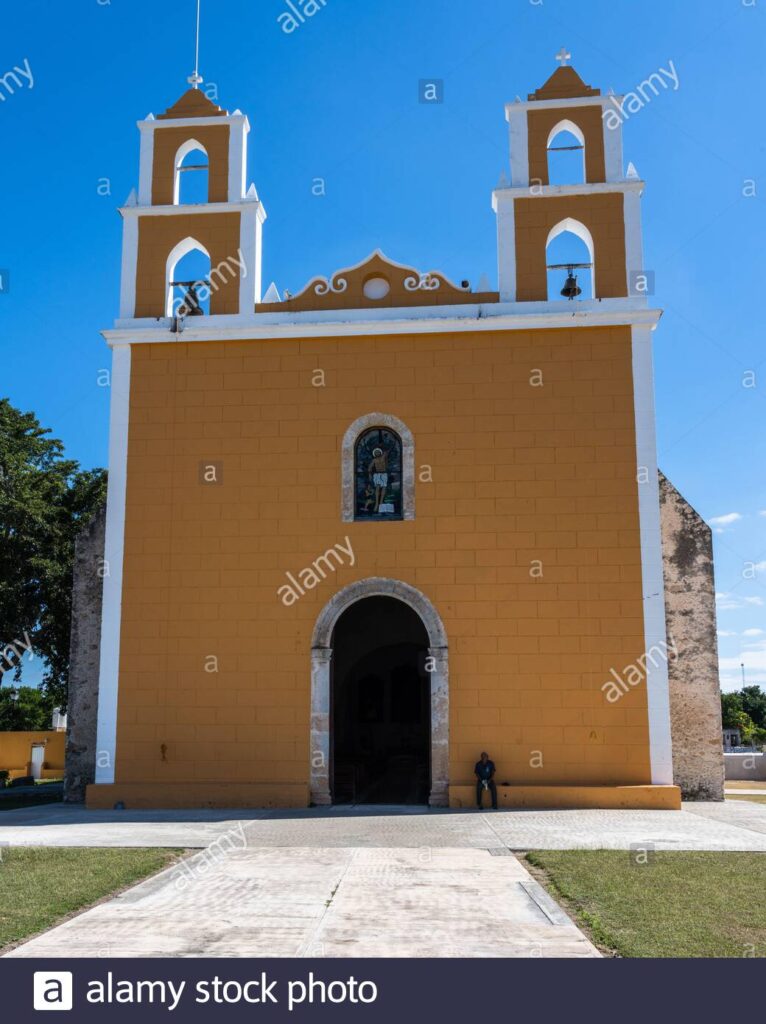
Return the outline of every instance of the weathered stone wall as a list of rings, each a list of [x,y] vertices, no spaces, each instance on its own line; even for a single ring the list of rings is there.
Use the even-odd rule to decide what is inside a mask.
[[[105,539],[105,509],[102,509],[81,532],[76,542],[73,581],[73,598],[71,632],[68,719],[65,765],[64,800],[70,802],[84,802],[86,785],[95,781],[96,742],[102,595],[103,586],[102,569]]]
[[[662,535],[668,644],[678,653],[669,660],[669,676],[674,779],[686,799],[723,800],[724,764],[722,741],[712,534],[706,523],[664,476],[660,474],[661,531]]]
[[[744,781],[766,781],[766,754],[752,752],[754,753],[724,753],[726,779]]]

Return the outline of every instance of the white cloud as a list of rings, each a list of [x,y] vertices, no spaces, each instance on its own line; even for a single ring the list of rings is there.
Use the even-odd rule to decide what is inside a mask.
[[[719,638],[727,638],[734,637],[738,635],[736,632],[723,630],[718,630],[717,634]]]
[[[764,605],[764,599],[759,596],[752,596],[741,598],[741,599],[731,593],[717,592],[715,596],[716,603],[719,611],[728,611],[737,610],[752,606],[761,607]]]
[[[719,659],[719,666],[722,673],[727,672],[741,671],[741,666],[744,662],[746,675],[751,671],[755,672],[759,674],[762,672],[766,673],[766,647],[760,649],[744,651],[741,656],[731,657],[727,657]]]
[[[715,528],[715,532],[724,532],[725,528],[730,526],[739,521],[743,518],[741,514],[736,512],[720,515],[722,516],[713,517],[709,520],[709,524]]]
[[[748,630],[743,631],[742,636],[747,637],[757,637],[765,635],[764,630],[758,628],[746,629]],[[734,635],[732,634],[726,634],[729,635]]]
[[[758,512],[761,517],[766,517],[766,510],[762,510]]]

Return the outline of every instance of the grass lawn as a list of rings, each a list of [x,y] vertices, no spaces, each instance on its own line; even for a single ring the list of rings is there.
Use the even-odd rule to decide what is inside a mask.
[[[726,800],[747,801],[758,803],[766,803],[766,794],[762,795],[734,795],[727,793],[726,796]]]
[[[6,947],[47,929],[63,918],[131,885],[169,865],[183,851],[171,849],[24,848],[20,847],[0,847],[0,952]]]
[[[748,789],[763,790],[766,795],[766,782],[762,781],[753,781],[727,780],[725,783],[725,790],[727,791],[739,789]]]
[[[638,851],[541,851],[528,853],[526,859],[538,878],[603,951],[626,957],[766,957],[766,902],[762,896],[766,883],[766,855],[757,853],[673,852],[648,853],[649,863],[637,863]]]

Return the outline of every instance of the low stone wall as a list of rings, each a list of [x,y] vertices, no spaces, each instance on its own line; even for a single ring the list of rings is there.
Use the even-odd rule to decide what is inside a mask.
[[[724,756],[726,780],[739,781],[766,781],[766,755],[759,753],[725,753]]]
[[[104,568],[105,520],[105,509],[102,509],[82,531],[76,542],[73,578],[73,594],[70,648],[70,667],[64,801],[80,803],[84,801],[86,786],[95,781],[96,745],[102,597]]]
[[[713,555],[711,530],[700,516],[664,476],[660,474],[661,525],[668,641],[669,648],[678,652],[668,663],[674,778],[685,799],[723,800],[724,776]]]

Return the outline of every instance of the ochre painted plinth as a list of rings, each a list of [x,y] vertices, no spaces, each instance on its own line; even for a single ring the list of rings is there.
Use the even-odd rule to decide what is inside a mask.
[[[681,793],[679,787],[670,785],[590,786],[564,785],[550,785],[508,786],[498,785],[498,806],[502,808],[557,809],[634,809],[681,810]],[[449,806],[455,808],[476,806],[476,790],[474,784],[449,786]],[[490,806],[490,795],[486,792],[483,801],[485,807]]]
[[[111,809],[119,801],[128,809],[268,808],[300,808],[309,806],[309,787],[303,784],[209,783],[116,783],[90,785],[87,790],[86,802],[89,809]],[[566,785],[502,786],[498,787],[498,803],[501,808],[556,809],[634,809],[677,810],[681,809],[681,794],[678,786],[643,785],[621,786],[588,786]],[[453,808],[471,808],[475,806],[475,785],[455,785],[449,787],[449,806]],[[489,806],[488,793],[484,799],[485,808]]]
[[[117,802],[121,802],[129,809],[270,808],[286,808],[307,807],[309,803],[309,785],[298,784],[218,783],[116,783],[112,784],[92,784],[87,787],[86,804],[89,809],[112,809]]]

